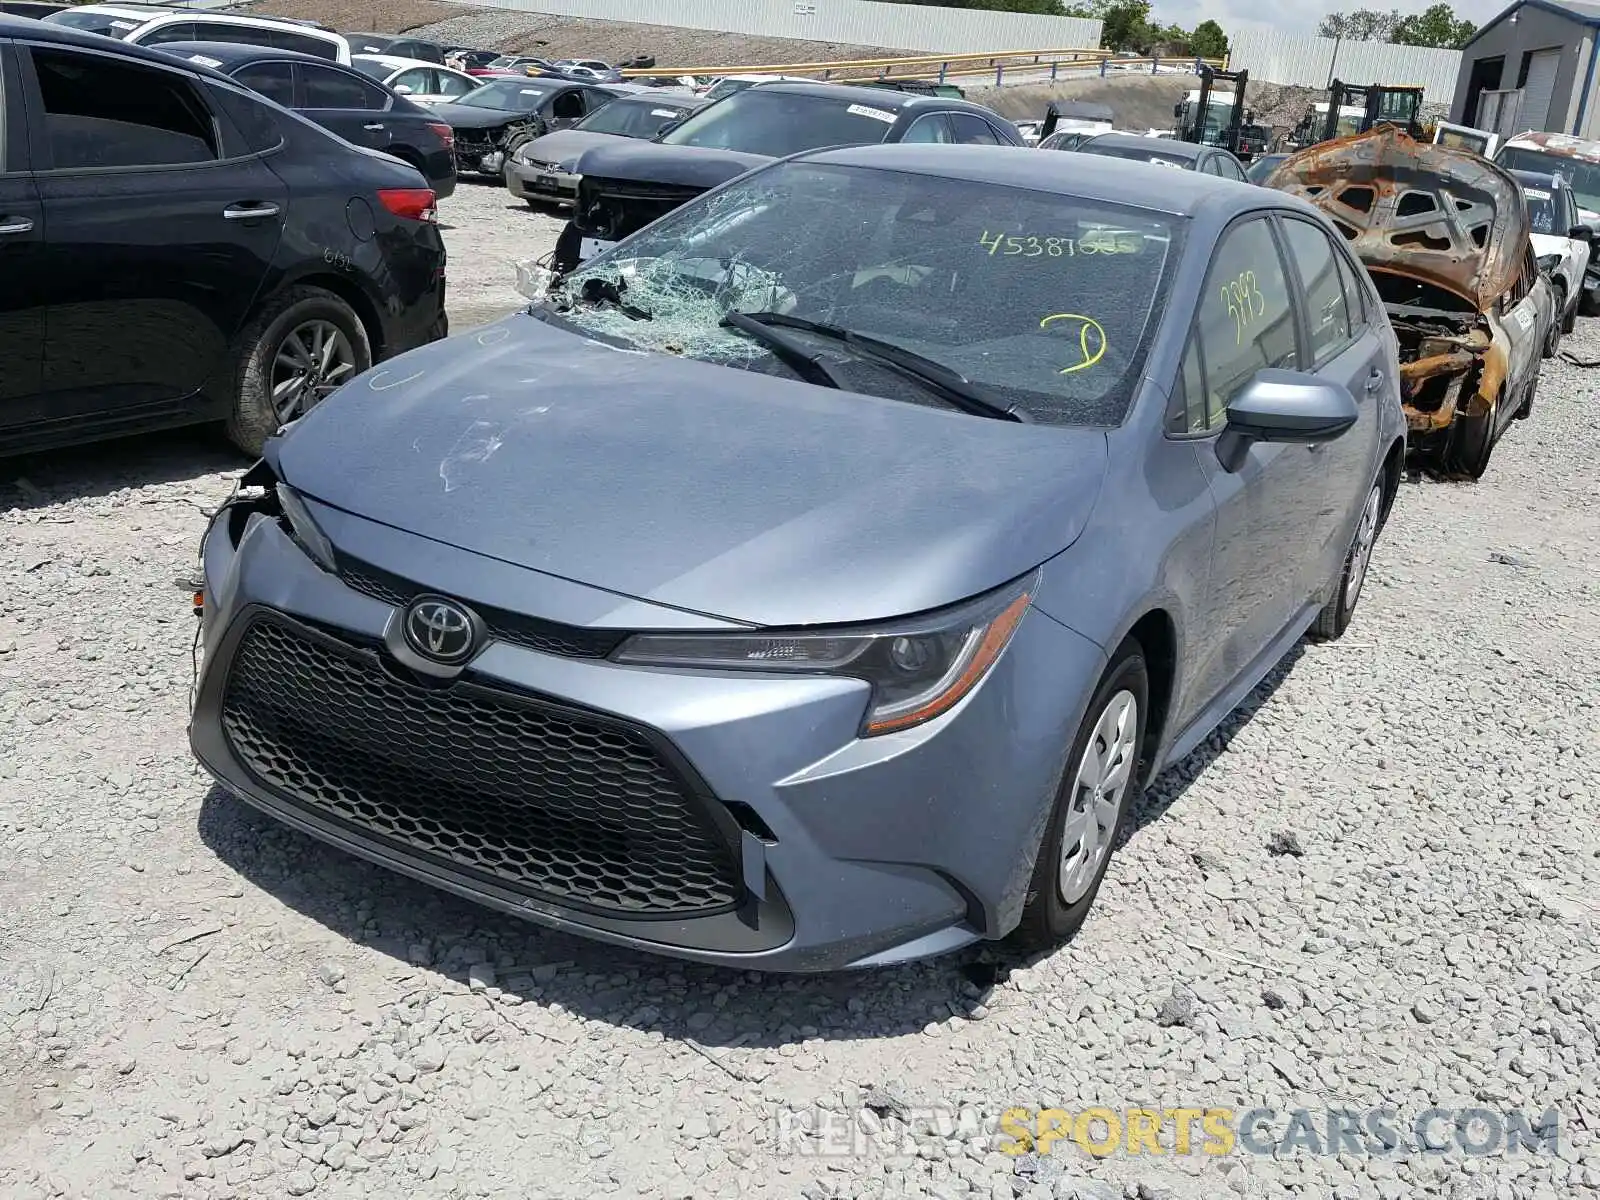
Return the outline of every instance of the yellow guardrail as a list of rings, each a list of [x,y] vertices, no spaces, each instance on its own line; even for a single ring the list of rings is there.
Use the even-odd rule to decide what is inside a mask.
[[[660,66],[628,69],[621,72],[626,78],[668,75],[721,76],[741,74],[814,74],[820,72],[825,77],[835,72],[877,72],[879,78],[926,78],[986,74],[997,68],[1062,65],[1079,66],[1115,61],[1148,66],[1153,62],[1150,58],[1121,58],[1111,51],[1098,48],[1063,48],[1053,49],[979,52],[883,58],[736,66]],[[1225,60],[1188,57],[1155,58],[1157,65],[1193,64],[1198,61],[1219,68]],[[894,68],[912,68],[938,65],[943,70],[936,72],[925,72],[918,76],[894,73]],[[982,62],[982,67],[968,65]]]

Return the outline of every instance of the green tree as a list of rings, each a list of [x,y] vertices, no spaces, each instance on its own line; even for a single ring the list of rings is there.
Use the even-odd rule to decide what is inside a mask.
[[[1323,18],[1318,29],[1319,36],[1361,41],[1390,41],[1396,28],[1400,24],[1401,18],[1397,10],[1384,11],[1372,9],[1357,9],[1347,13],[1333,13]]]
[[[1159,27],[1153,28],[1149,22],[1151,4],[1146,0],[1082,0],[1067,9],[1065,15],[1103,21],[1101,44],[1103,49],[1146,51],[1162,32]]]
[[[1220,26],[1216,21],[1208,19],[1197,25],[1188,40],[1193,53],[1202,58],[1221,58],[1226,56],[1229,50],[1229,40]]]
[[[1458,19],[1450,5],[1442,2],[1434,4],[1421,13],[1403,18],[1397,25],[1391,37],[1392,42],[1407,45],[1454,49],[1462,48],[1478,28],[1471,20]]]

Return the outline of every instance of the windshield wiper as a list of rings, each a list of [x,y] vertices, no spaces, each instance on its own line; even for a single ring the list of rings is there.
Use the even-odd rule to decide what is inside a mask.
[[[722,317],[720,324],[741,331],[770,349],[775,356],[810,382],[837,389],[841,387],[839,380],[820,360],[819,356],[789,337],[744,313],[731,310]]]
[[[796,329],[832,339],[886,362],[943,395],[955,406],[975,415],[1030,424],[1033,419],[1025,411],[991,398],[986,389],[944,364],[894,343],[838,326],[777,312],[764,311],[753,313],[728,313],[724,321],[734,317],[757,327],[770,334],[772,325]]]

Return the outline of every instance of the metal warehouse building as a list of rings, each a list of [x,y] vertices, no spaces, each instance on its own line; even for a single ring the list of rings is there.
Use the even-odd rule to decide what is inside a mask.
[[[1508,135],[1527,130],[1548,131],[1600,139],[1600,98],[1597,94],[1597,43],[1600,39],[1600,3],[1583,0],[1519,0],[1479,30],[1463,49],[1451,114],[1451,120]]]

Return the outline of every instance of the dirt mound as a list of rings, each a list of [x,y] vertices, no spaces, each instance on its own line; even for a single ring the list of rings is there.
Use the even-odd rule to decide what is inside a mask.
[[[968,98],[986,105],[1012,120],[1041,118],[1050,99],[1070,99],[1105,104],[1114,112],[1117,128],[1138,133],[1151,128],[1170,129],[1174,124],[1173,107],[1199,84],[1195,75],[1123,75],[1062,81],[1057,83],[968,89]],[[1290,129],[1321,94],[1307,88],[1253,82],[1247,85],[1247,105],[1258,122],[1279,131]]]

